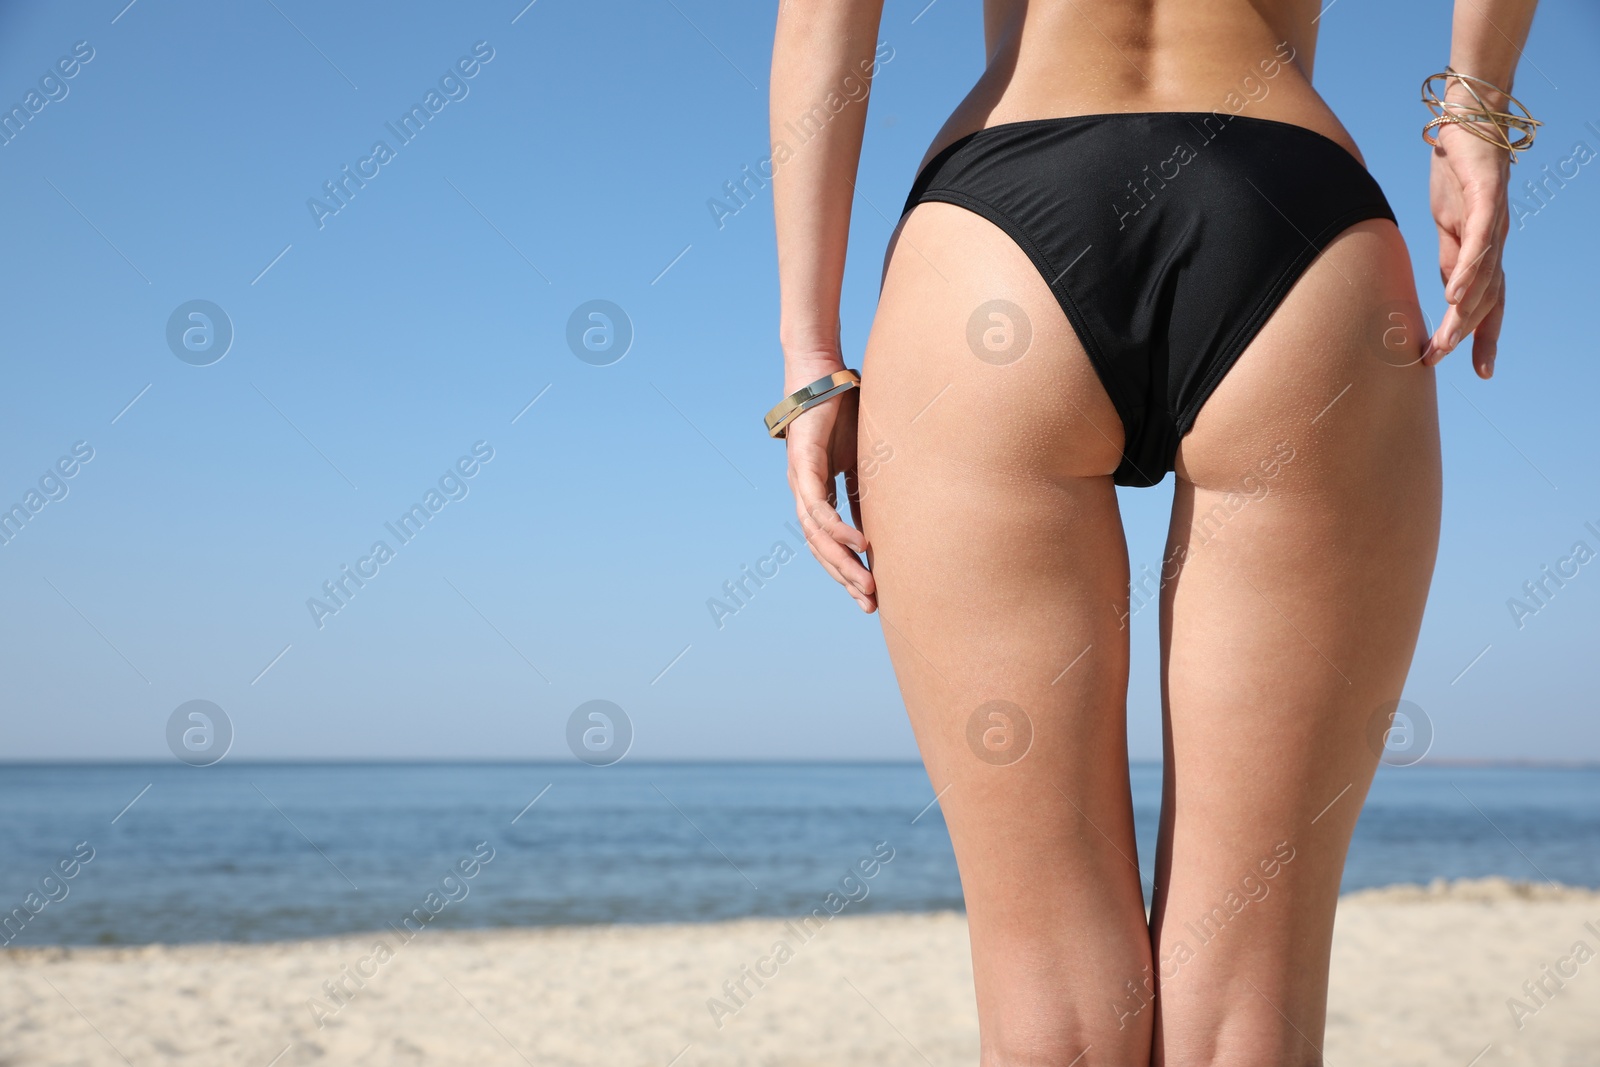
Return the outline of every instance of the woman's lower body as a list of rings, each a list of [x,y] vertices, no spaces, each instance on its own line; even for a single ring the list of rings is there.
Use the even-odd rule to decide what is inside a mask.
[[[1133,201],[1104,181],[1108,170],[1026,162],[1031,127],[1048,141],[1090,119],[1012,124],[953,146],[925,168],[892,243],[860,393],[860,489],[884,633],[920,748],[954,843],[968,911],[984,1065],[1320,1064],[1333,914],[1347,846],[1378,759],[1371,726],[1400,695],[1417,637],[1437,544],[1441,480],[1433,372],[1415,362],[1424,339],[1407,250],[1392,219],[1357,193],[1292,206],[1269,190],[1325,182],[1334,164],[1297,127],[1251,134],[1288,147],[1263,165],[1230,128]],[[1170,466],[1178,480],[1160,580],[1140,581],[1137,598],[1159,597],[1166,782],[1149,922],[1143,907],[1125,755],[1131,577],[1113,485],[1157,481]],[[1119,150],[1156,165],[1173,155],[1163,118],[1116,129]],[[1259,219],[1240,229],[1224,225],[1247,200],[1214,192],[1233,178],[1257,187]],[[1051,215],[1051,196],[1109,212],[1080,231]],[[1275,225],[1288,251],[1260,245]],[[1302,233],[1314,215],[1328,232]]]

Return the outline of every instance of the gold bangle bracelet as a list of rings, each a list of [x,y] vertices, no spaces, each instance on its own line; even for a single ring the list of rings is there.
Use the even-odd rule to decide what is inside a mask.
[[[764,421],[770,436],[774,438],[785,438],[788,425],[802,412],[846,391],[859,386],[861,378],[858,371],[846,368],[817,380],[786,396],[766,414]]]
[[[1517,161],[1517,154],[1532,146],[1536,128],[1542,125],[1511,93],[1484,79],[1460,73],[1448,66],[1443,71],[1427,76],[1422,85],[1422,100],[1435,116],[1422,129],[1422,137],[1430,146],[1439,147],[1437,130],[1446,125],[1459,125],[1474,136],[1507,150],[1513,163]],[[1440,96],[1433,83],[1442,79],[1447,83],[1453,80],[1471,95],[1475,104],[1447,100]],[[1508,105],[1521,111],[1521,115],[1490,107],[1474,85],[1482,85],[1505,97]],[[1520,136],[1513,140],[1510,130],[1515,130]]]

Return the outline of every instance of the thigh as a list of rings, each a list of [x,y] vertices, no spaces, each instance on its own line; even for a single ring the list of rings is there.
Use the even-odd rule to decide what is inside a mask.
[[[1127,558],[1110,473],[1120,460],[1121,430],[1117,415],[1044,281],[1010,239],[976,214],[945,204],[923,204],[909,216],[893,247],[865,360],[860,401],[860,491],[884,634],[921,752],[954,844],[968,912],[985,1063],[1069,1062],[1091,1043],[1104,1062],[1133,1062],[1146,1056],[1153,1009],[1129,993],[1147,974],[1148,936],[1135,857],[1125,740]]]
[[[1396,227],[1381,219],[1351,227],[1312,265],[1209,400],[1181,446],[1169,551],[1178,575],[1164,590],[1162,623],[1167,769],[1154,920],[1161,987],[1157,1062],[1315,1063],[1324,1022],[1329,945],[1345,852],[1380,753],[1369,743],[1369,724],[1399,698],[1416,642],[1436,551],[1440,501],[1440,461],[1433,371],[1415,362],[1423,340],[1408,256]]]

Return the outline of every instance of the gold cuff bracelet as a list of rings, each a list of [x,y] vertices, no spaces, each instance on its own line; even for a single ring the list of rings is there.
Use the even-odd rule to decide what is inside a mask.
[[[770,436],[777,438],[785,438],[788,424],[802,412],[846,391],[859,386],[860,376],[858,371],[846,368],[815,381],[788,395],[767,413],[764,420]]]

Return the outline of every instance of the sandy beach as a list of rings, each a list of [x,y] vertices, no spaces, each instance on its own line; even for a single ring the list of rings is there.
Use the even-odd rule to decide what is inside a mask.
[[[11,949],[0,955],[0,1063],[7,1066],[156,1064],[290,1066],[303,1064],[784,1065],[974,1065],[977,1047],[964,918],[956,913],[839,916],[803,940],[785,918],[698,924],[465,931],[424,930],[409,942],[372,935],[267,944]],[[1600,960],[1600,892],[1488,880],[1363,891],[1342,899],[1335,944],[1326,1062],[1333,1065],[1600,1064]],[[747,968],[773,974],[745,996],[724,992]],[[771,957],[778,939],[794,947],[788,959]],[[1532,997],[1523,984],[1542,981],[1549,992]]]

